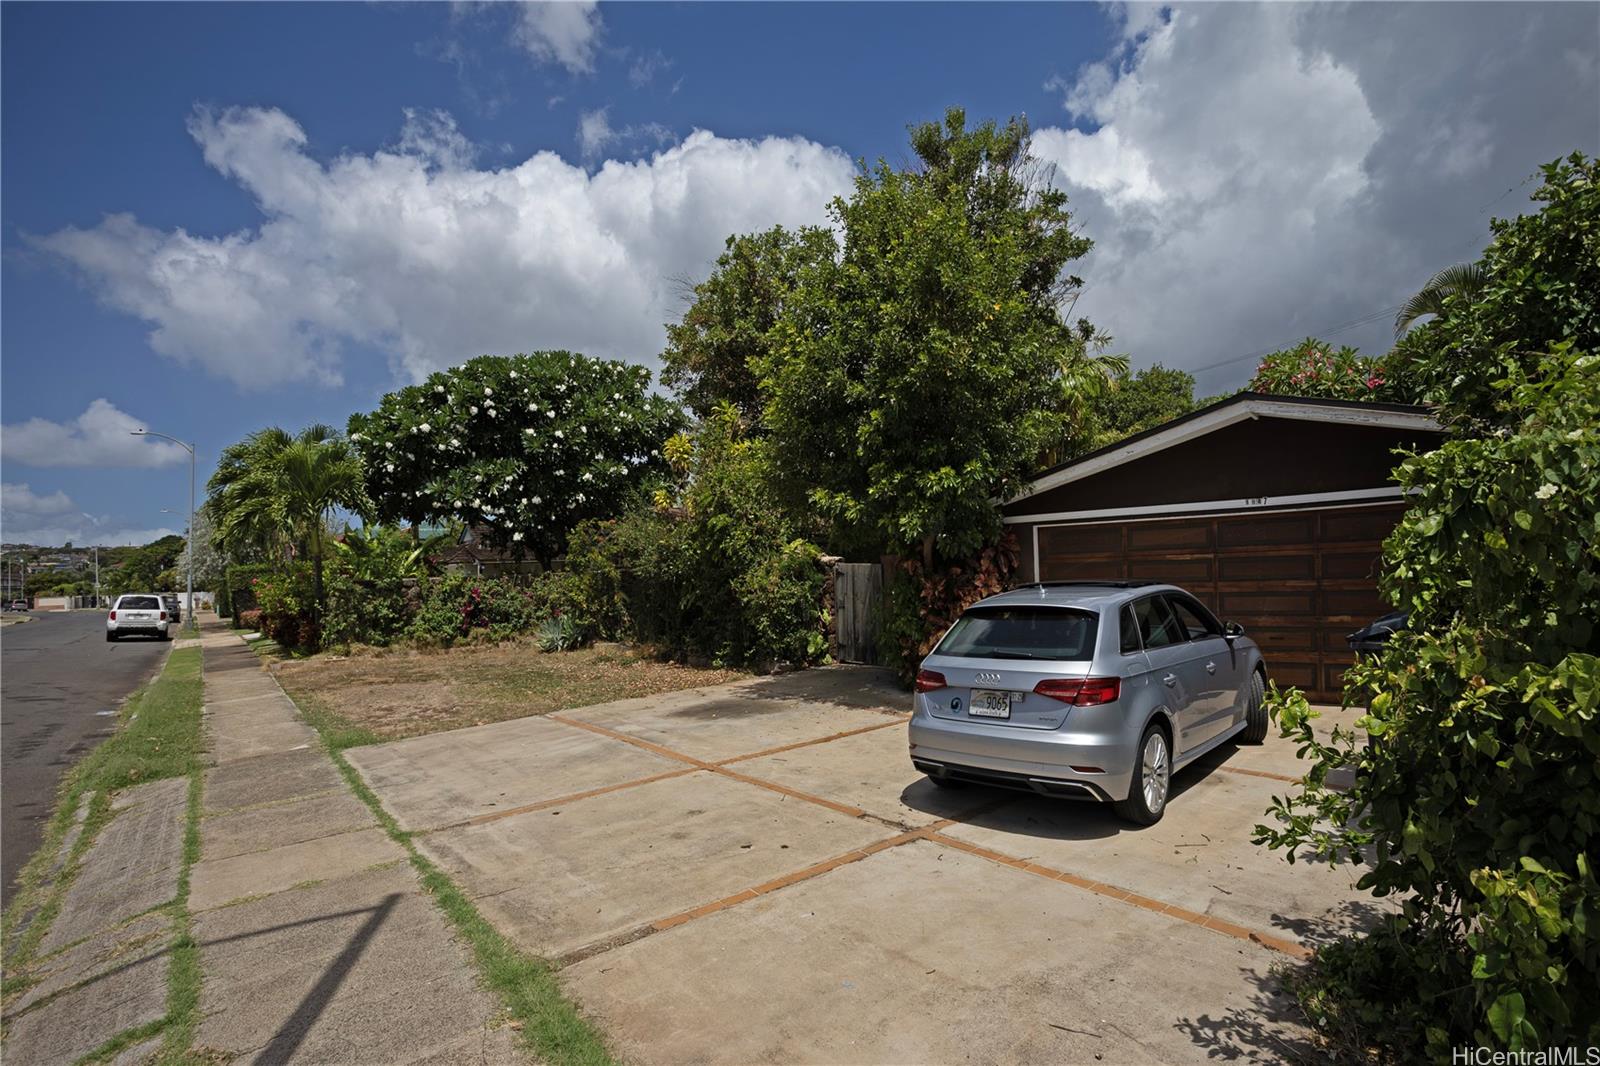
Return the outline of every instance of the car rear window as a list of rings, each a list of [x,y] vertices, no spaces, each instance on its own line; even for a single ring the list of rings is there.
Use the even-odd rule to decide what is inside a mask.
[[[1091,613],[1071,609],[1021,606],[977,607],[968,611],[955,623],[936,649],[936,654],[959,657],[1001,658],[1080,661],[1092,658],[1098,619]]]
[[[127,596],[120,599],[118,605],[120,609],[139,610],[161,610],[161,604],[155,596]]]

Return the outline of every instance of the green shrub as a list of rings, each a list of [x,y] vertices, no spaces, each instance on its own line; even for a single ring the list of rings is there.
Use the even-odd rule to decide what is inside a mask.
[[[278,568],[264,576],[250,577],[249,589],[260,612],[260,632],[288,648],[313,651],[318,648],[320,639],[315,607],[311,567],[302,561]]]
[[[468,639],[504,640],[531,631],[541,620],[527,591],[507,581],[464,575],[449,575],[426,583],[419,609],[409,622],[406,635],[423,643],[446,646]]]
[[[402,578],[360,579],[349,567],[334,560],[325,574],[326,605],[323,616],[322,639],[328,645],[358,643],[379,646],[388,645],[404,634],[410,621]]]
[[[692,439],[681,435],[668,442],[667,455],[679,480],[672,489],[663,489],[651,507],[637,507],[616,520],[582,525],[568,541],[567,576],[560,586],[578,620],[600,636],[652,643],[674,657],[702,656],[723,664],[765,665],[815,662],[826,654],[825,626],[820,603],[824,578],[817,547],[799,538],[770,493],[764,473],[767,460],[758,442],[746,438],[736,409],[723,404]]]
[[[1600,879],[1600,444],[1600,173],[1595,162],[1577,155],[1544,167],[1540,212],[1492,223],[1494,239],[1482,259],[1483,285],[1470,296],[1451,296],[1440,318],[1409,333],[1397,350],[1451,432],[1440,449],[1406,459],[1395,474],[1413,506],[1384,546],[1382,588],[1391,602],[1410,613],[1410,626],[1374,658],[1347,672],[1346,702],[1369,706],[1356,731],[1320,737],[1301,693],[1274,694],[1270,707],[1313,762],[1303,791],[1273,803],[1276,826],[1257,826],[1257,840],[1296,853],[1366,866],[1360,886],[1402,900],[1404,914],[1354,946],[1319,951],[1320,997],[1401,1060],[1446,1058],[1450,1048],[1476,1044],[1514,1052],[1600,1042]],[[1405,947],[1399,985],[1385,976],[1390,949],[1371,946],[1384,937]],[[1345,791],[1327,784],[1333,773],[1354,778]]]

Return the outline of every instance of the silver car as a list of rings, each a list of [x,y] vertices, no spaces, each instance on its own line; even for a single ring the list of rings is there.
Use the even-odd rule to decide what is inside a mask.
[[[1232,739],[1258,744],[1266,738],[1265,666],[1259,649],[1234,622],[1224,625],[1195,597],[1173,585],[1119,581],[1041,583],[990,597],[968,608],[921,665],[909,733],[911,762],[937,785],[950,788],[973,782],[1028,789],[1046,795],[1111,802],[1120,816],[1146,826],[1162,818],[1174,771]]]

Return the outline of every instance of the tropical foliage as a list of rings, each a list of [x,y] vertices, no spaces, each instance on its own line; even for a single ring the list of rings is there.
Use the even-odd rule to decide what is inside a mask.
[[[1366,866],[1359,883],[1377,895],[1399,897],[1402,913],[1367,935],[1330,946],[1298,988],[1317,1021],[1349,1031],[1353,1044],[1380,1043],[1398,1061],[1446,1057],[1450,1047],[1477,1044],[1512,1050],[1599,1043],[1600,886],[1595,865],[1600,849],[1600,361],[1595,353],[1596,233],[1600,234],[1593,165],[1577,157],[1546,167],[1539,215],[1494,223],[1484,287],[1475,300],[1448,300],[1442,317],[1408,334],[1418,379],[1434,383],[1450,436],[1438,451],[1405,459],[1396,474],[1414,505],[1384,548],[1383,591],[1411,616],[1409,629],[1348,675],[1347,702],[1369,706],[1355,734],[1320,735],[1304,697],[1292,690],[1272,697],[1273,712],[1314,763],[1303,790],[1274,804],[1275,824],[1256,827],[1259,840],[1297,854]]]
[[[558,350],[510,357],[484,356],[384,396],[376,412],[352,415],[347,428],[365,466],[365,487],[376,521],[413,525],[458,521],[487,530],[490,542],[519,556],[526,552],[548,567],[563,550],[568,533],[582,520],[613,515],[653,474],[661,471],[660,445],[681,423],[672,404],[648,393],[649,372],[641,367]]]
[[[1400,398],[1381,360],[1360,355],[1357,349],[1347,346],[1335,349],[1329,342],[1308,338],[1294,346],[1271,354],[1263,358],[1247,388],[1251,391],[1273,394],[1357,401],[1386,401]]]
[[[794,232],[778,226],[762,233],[730,237],[709,278],[693,288],[691,304],[680,321],[667,325],[668,345],[662,356],[662,383],[674,389],[695,417],[709,418],[720,403],[732,403],[747,426],[758,433],[765,400],[758,369],[771,360],[777,336],[776,329],[804,277],[813,268],[832,261],[838,251],[832,235],[825,227],[806,227]]]
[[[567,559],[573,608],[583,624],[601,635],[646,641],[679,656],[701,655],[727,664],[803,663],[818,660],[826,651],[821,602],[823,578],[818,549],[802,538],[770,488],[765,440],[751,439],[735,406],[724,402],[693,436],[679,435],[667,444],[674,477],[649,507],[636,509],[616,520],[588,525],[574,535]]]
[[[207,515],[214,528],[214,543],[229,555],[242,559],[306,558],[311,564],[312,604],[319,609],[323,599],[323,566],[331,538],[329,524],[339,510],[360,511],[365,505],[361,464],[348,442],[329,426],[316,424],[293,436],[277,426],[261,430],[223,451],[217,470],[208,483]]]
[[[1443,316],[1449,311],[1449,303],[1453,297],[1470,303],[1483,290],[1487,275],[1482,263],[1468,263],[1449,266],[1435,274],[1424,287],[1403,304],[1396,317],[1394,329],[1397,338],[1405,333],[1414,322],[1426,316]]]
[[[840,240],[837,256],[820,258],[803,269],[758,366],[776,475],[793,507],[813,510],[842,531],[843,542],[918,552],[930,566],[935,553],[955,559],[975,550],[999,531],[993,499],[1009,496],[1034,472],[1039,458],[1081,424],[1088,402],[1126,362],[1089,355],[1097,335],[1085,320],[1069,325],[1061,310],[1082,282],[1066,270],[1092,243],[1072,229],[1065,198],[1029,156],[1026,120],[968,128],[963,111],[952,108],[942,124],[926,123],[911,131],[916,166],[900,170],[883,163],[858,178],[852,196],[835,200],[830,209]]]
[[[1195,380],[1189,373],[1157,364],[1136,373],[1123,372],[1112,380],[1109,387],[1093,404],[1087,426],[1089,433],[1075,441],[1081,451],[1093,450],[1156,427],[1190,412],[1197,406],[1193,395]]]

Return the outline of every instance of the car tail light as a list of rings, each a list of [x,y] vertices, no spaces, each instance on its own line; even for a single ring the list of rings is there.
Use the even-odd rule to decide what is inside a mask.
[[[116,610],[111,610],[108,616],[108,620],[115,621],[116,619]]]
[[[947,683],[943,673],[924,669],[919,671],[916,677],[916,689],[920,692],[928,692],[946,687]]]
[[[1039,682],[1034,689],[1035,693],[1076,706],[1092,706],[1114,702],[1120,697],[1120,678],[1085,678],[1081,679],[1048,679]]]
[[[167,619],[167,612],[163,609],[159,614],[158,620],[163,621]]]

